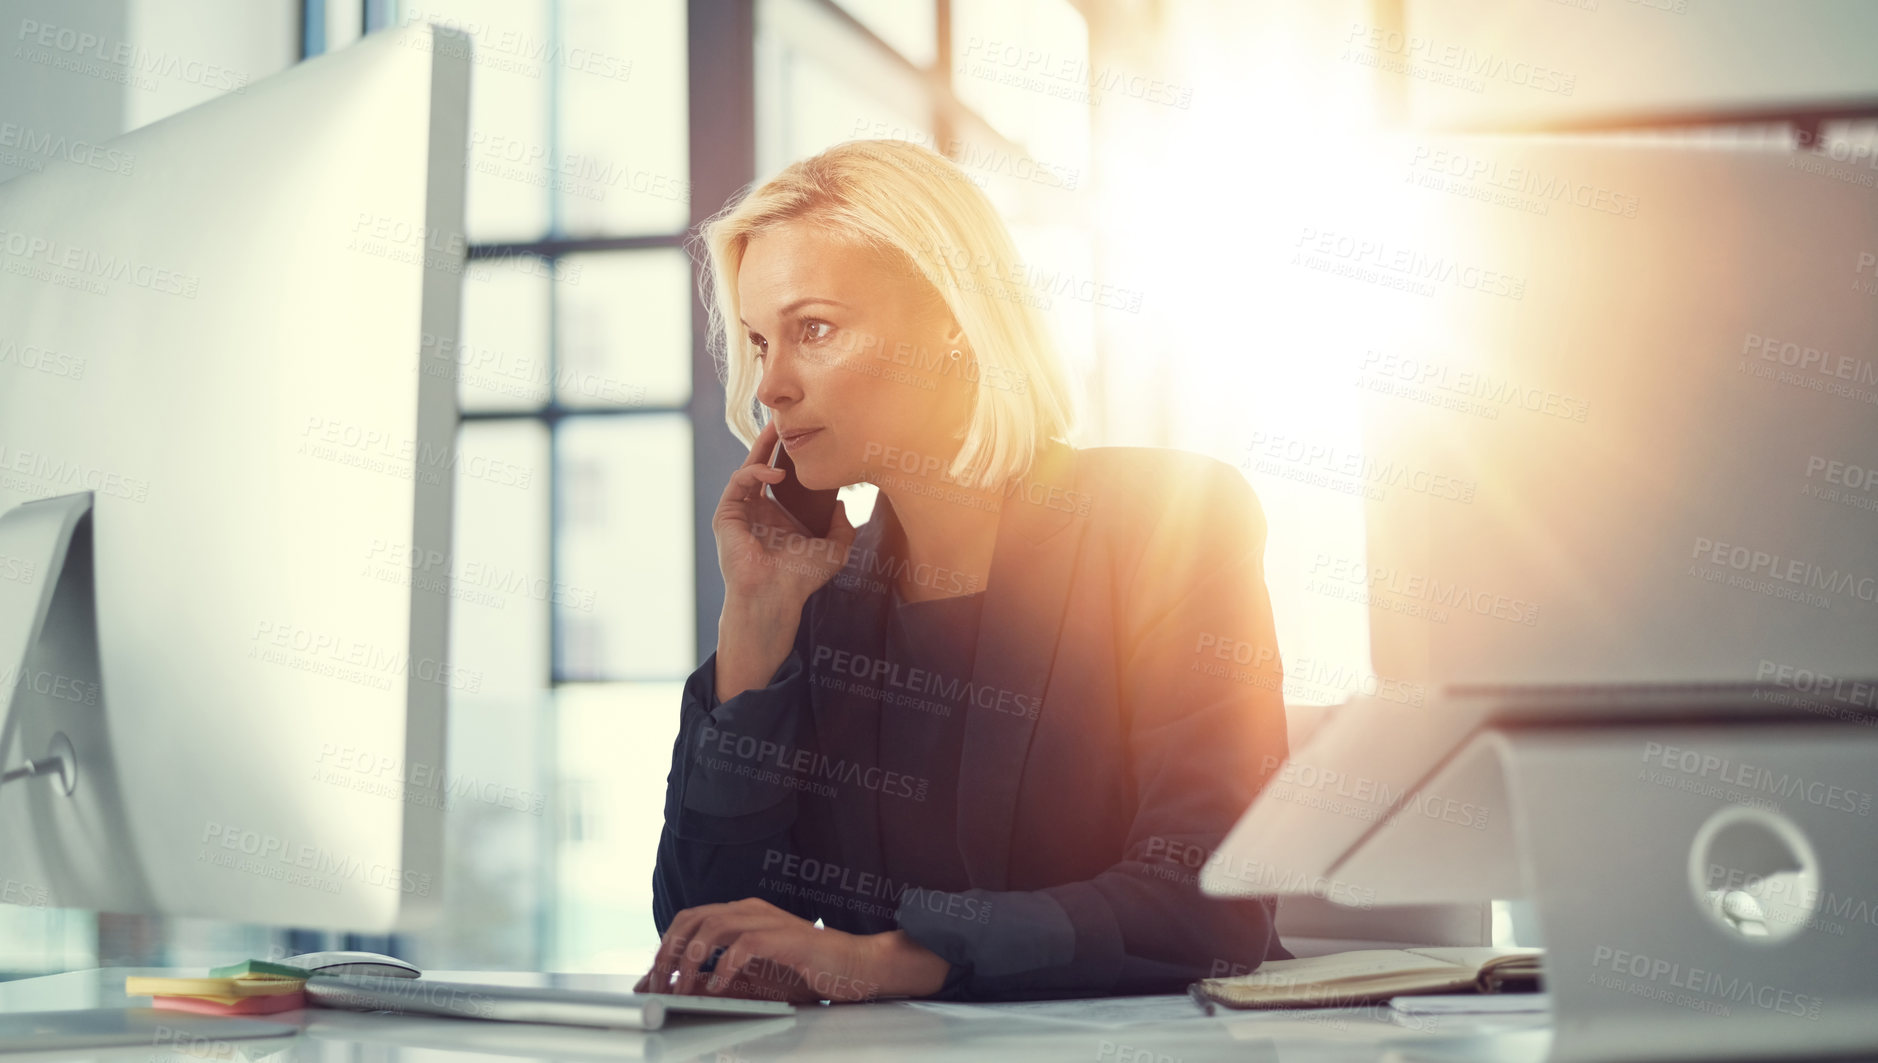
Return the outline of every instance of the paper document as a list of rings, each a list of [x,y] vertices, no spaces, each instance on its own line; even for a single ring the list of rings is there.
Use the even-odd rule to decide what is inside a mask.
[[[1550,995],[1543,993],[1471,994],[1399,996],[1390,1000],[1391,1010],[1407,1015],[1472,1014],[1496,1014],[1542,1012],[1550,1011]]]
[[[934,1001],[907,1001],[907,1005],[965,1020],[980,1021],[1001,1017],[1098,1027],[1114,1027],[1206,1019],[1190,994],[1152,996],[1096,998],[1014,1002],[964,1003]]]

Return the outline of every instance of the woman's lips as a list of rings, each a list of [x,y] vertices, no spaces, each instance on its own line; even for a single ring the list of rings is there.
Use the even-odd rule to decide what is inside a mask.
[[[819,436],[822,430],[818,428],[814,429],[800,430],[781,434],[781,439],[786,450],[792,454],[805,443],[811,441]]]

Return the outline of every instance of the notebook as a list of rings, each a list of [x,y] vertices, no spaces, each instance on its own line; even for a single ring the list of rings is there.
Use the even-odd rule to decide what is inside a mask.
[[[1542,950],[1534,948],[1435,947],[1397,950],[1360,950],[1304,959],[1267,961],[1248,975],[1200,980],[1189,991],[1205,1006],[1213,1002],[1235,1008],[1337,1007],[1377,1003],[1402,995],[1467,992],[1533,991],[1539,987]]]

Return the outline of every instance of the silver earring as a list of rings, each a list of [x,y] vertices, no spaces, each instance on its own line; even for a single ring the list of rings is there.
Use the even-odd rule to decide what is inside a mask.
[[[962,355],[961,349],[954,348],[949,351],[950,360],[956,361],[960,359]]]

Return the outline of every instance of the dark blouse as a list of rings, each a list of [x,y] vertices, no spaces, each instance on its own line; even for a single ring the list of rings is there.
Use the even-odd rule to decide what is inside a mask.
[[[885,636],[884,655],[902,677],[918,675],[918,681],[884,689],[880,703],[879,766],[927,782],[924,799],[886,798],[881,803],[879,823],[883,877],[896,885],[955,892],[971,887],[958,846],[958,778],[983,592],[919,602],[905,602],[895,593]]]

